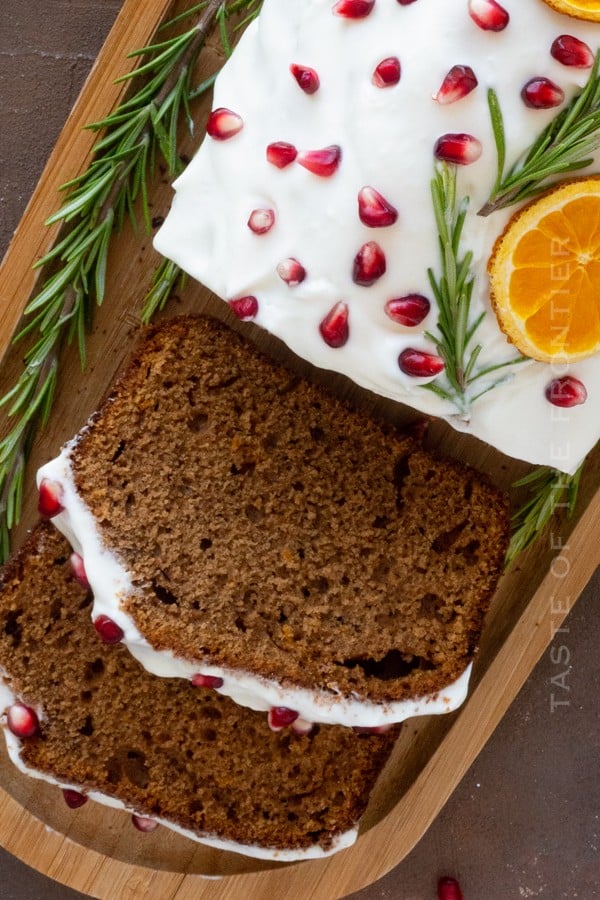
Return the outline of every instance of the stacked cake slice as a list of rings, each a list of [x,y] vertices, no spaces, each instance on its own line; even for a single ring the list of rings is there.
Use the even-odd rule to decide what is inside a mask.
[[[289,860],[326,855],[352,843],[371,788],[393,745],[396,733],[359,735],[343,727],[322,727],[306,735],[269,730],[265,717],[240,707],[215,692],[198,689],[181,680],[159,679],[147,674],[122,646],[114,647],[101,643],[89,622],[91,596],[73,579],[68,543],[56,530],[46,523],[38,526],[19,555],[5,568],[0,585],[0,661],[4,673],[0,695],[8,723],[5,731],[11,758],[22,771],[63,787],[69,804],[80,805],[86,798],[130,810],[142,830],[157,821],[211,846],[262,858]]]

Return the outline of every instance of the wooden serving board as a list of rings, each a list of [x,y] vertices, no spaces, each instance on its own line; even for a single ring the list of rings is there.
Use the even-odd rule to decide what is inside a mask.
[[[259,900],[309,897],[319,900],[341,897],[378,879],[403,859],[434,819],[499,722],[600,561],[600,447],[595,450],[586,466],[576,518],[569,522],[558,519],[547,534],[505,574],[489,615],[467,704],[452,716],[415,719],[407,724],[374,793],[356,846],[329,859],[282,866],[210,849],[163,829],[143,837],[132,830],[127,815],[90,804],[75,812],[58,802],[56,789],[21,776],[0,750],[0,841],[5,848],[46,875],[93,896],[110,900],[181,900],[211,898]],[[57,233],[42,224],[58,206],[58,187],[86,168],[94,137],[82,127],[109,114],[125,89],[113,81],[129,69],[127,52],[148,42],[159,24],[173,11],[170,0],[126,1],[49,161],[0,270],[0,358],[0,392],[13,383],[21,370],[21,348],[11,347],[11,339],[37,281],[31,265],[49,249]],[[35,519],[34,471],[39,464],[55,455],[62,443],[78,430],[98,404],[130,348],[139,324],[139,309],[158,259],[148,237],[127,227],[115,239],[110,256],[107,294],[88,344],[88,366],[82,376],[75,351],[65,352],[54,411],[46,431],[38,438],[28,472],[24,512],[16,542]],[[313,369],[292,356],[280,343],[251,326],[242,326],[200,286],[190,282],[171,302],[164,315],[205,310],[227,321],[274,356],[356,402],[400,423],[414,419],[414,413],[355,388],[343,378]],[[429,442],[485,471],[506,488],[528,468],[438,423],[431,430]],[[172,193],[165,178],[152,186],[152,215],[165,215]],[[203,71],[213,70],[220,61],[216,41],[202,55]],[[208,103],[197,107],[197,122],[204,122]]]

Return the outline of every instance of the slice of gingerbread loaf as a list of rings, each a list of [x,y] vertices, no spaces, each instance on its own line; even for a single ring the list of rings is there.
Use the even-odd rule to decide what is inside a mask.
[[[94,590],[93,620],[106,641],[123,640],[146,668],[158,675],[183,677],[213,687],[254,709],[269,709],[274,728],[293,719],[377,728],[413,715],[448,711],[462,702],[485,611],[502,569],[509,529],[507,497],[471,468],[428,454],[411,439],[350,408],[266,358],[230,330],[206,318],[183,317],[150,330],[105,404],[58,458],[39,470],[40,507],[70,540],[79,577]]]
[[[245,709],[211,690],[196,688],[181,679],[160,679],[146,673],[124,648],[103,644],[89,624],[90,594],[73,579],[68,542],[56,530],[43,522],[0,576],[0,712],[11,758],[24,772],[62,786],[70,805],[80,805],[87,798],[129,810],[142,831],[158,821],[210,846],[263,858],[290,860],[327,855],[354,842],[358,820],[366,808],[369,793],[394,744],[397,729],[387,734],[359,734],[338,726],[317,727],[309,734],[270,730],[264,715]]]

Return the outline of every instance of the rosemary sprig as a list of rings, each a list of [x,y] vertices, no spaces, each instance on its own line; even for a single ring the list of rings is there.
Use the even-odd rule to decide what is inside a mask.
[[[583,463],[574,474],[570,475],[548,467],[538,467],[531,473],[515,483],[514,487],[528,486],[532,495],[512,517],[512,535],[506,558],[507,564],[533,543],[546,526],[558,508],[566,508],[569,518],[574,514],[583,467]]]
[[[488,102],[498,158],[497,177],[489,199],[479,212],[481,216],[486,216],[501,208],[535,197],[547,186],[547,180],[554,176],[568,174],[586,167],[593,163],[593,154],[600,146],[600,50],[596,57],[587,82],[581,93],[573,98],[551,121],[543,130],[523,158],[518,159],[505,173],[506,147],[504,121],[498,97],[493,89],[488,89]]]
[[[59,354],[64,341],[77,341],[81,363],[85,367],[86,335],[95,305],[104,302],[108,253],[115,226],[121,226],[127,216],[136,227],[135,203],[141,202],[142,217],[148,232],[151,224],[147,187],[160,157],[173,178],[182,168],[177,148],[177,132],[182,113],[192,129],[190,102],[211,88],[215,75],[198,85],[193,84],[194,65],[209,33],[217,22],[225,55],[231,54],[230,19],[247,14],[234,28],[241,27],[258,14],[262,0],[206,0],[185,11],[180,18],[195,15],[198,21],[184,32],[130,53],[141,63],[120,80],[143,79],[143,85],[122,102],[110,116],[87,127],[101,134],[93,149],[92,161],[84,173],[63,186],[67,200],[46,224],[62,223],[58,239],[52,249],[36,264],[49,273],[25,310],[25,323],[14,341],[29,337],[33,343],[24,356],[25,368],[15,384],[0,400],[13,424],[5,438],[0,442],[0,552],[5,559],[9,551],[9,532],[19,520],[26,460],[38,428],[44,426],[52,408],[59,368]],[[146,321],[163,302],[160,292],[165,290],[165,275],[163,271],[143,309]],[[168,270],[168,282],[172,288],[176,279],[175,267]]]
[[[474,276],[472,269],[473,254],[470,250],[463,253],[461,246],[465,219],[469,204],[469,198],[458,199],[456,169],[443,163],[438,165],[431,183],[431,190],[441,256],[441,274],[438,278],[432,269],[428,270],[429,281],[438,306],[438,335],[426,331],[426,336],[434,343],[445,364],[443,377],[422,386],[455,405],[463,417],[468,418],[471,405],[480,397],[510,377],[505,375],[474,390],[473,385],[497,371],[522,361],[522,356],[499,364],[477,367],[482,345],[474,341],[475,335],[485,316],[484,311],[474,318],[471,311]]]

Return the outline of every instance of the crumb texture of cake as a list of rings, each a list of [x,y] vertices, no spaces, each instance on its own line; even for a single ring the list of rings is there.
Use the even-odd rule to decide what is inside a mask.
[[[359,4],[365,15],[354,15],[352,3],[335,5],[331,0],[265,0],[258,18],[251,23],[217,79],[206,138],[175,184],[172,206],[154,240],[155,248],[227,302],[240,318],[252,319],[312,364],[341,373],[370,390],[446,420],[513,457],[573,473],[600,437],[600,352],[575,362],[569,373],[587,387],[587,399],[563,415],[553,408],[545,393],[556,374],[553,364],[522,358],[501,329],[491,304],[487,268],[495,243],[522,201],[485,216],[478,214],[490,198],[497,178],[498,156],[487,92],[494,89],[505,122],[505,172],[522,160],[554,117],[563,114],[591,77],[600,42],[600,24],[558,14],[541,0],[479,0],[420,0],[408,3],[388,0]],[[461,252],[472,254],[469,270],[472,288],[467,328],[475,327],[470,349],[481,348],[466,388],[457,391],[450,379],[448,355],[441,354],[438,338],[449,327],[427,273],[439,280],[444,272],[431,184],[437,167],[448,163],[456,176],[457,199],[466,206]],[[576,293],[589,276],[579,273],[578,236],[565,228],[554,243],[553,310],[547,315],[532,316],[531,328],[562,335],[561,294]],[[591,150],[592,165],[581,170],[586,174],[600,171],[600,154]],[[558,340],[553,350],[554,365],[565,364]]]
[[[308,735],[271,731],[264,716],[237,705],[213,691],[194,687],[183,680],[158,679],[146,673],[123,646],[111,647],[100,642],[89,622],[90,594],[73,579],[66,539],[46,523],[42,523],[0,576],[0,659],[3,701],[9,696],[35,710],[40,724],[37,733],[18,741],[2,719],[12,759],[22,768],[59,785],[72,787],[91,797],[158,820],[201,842],[249,855],[283,860],[325,855],[351,843],[375,781],[394,744],[397,729],[384,735],[356,735],[352,730],[334,726],[316,728]]]
[[[40,485],[54,484],[66,508],[51,520],[67,534],[81,557],[97,603],[93,614],[117,620],[133,653],[138,635],[166,661],[162,674],[169,674],[169,661],[185,660],[192,674],[245,673],[265,684],[278,685],[284,694],[257,707],[288,706],[310,721],[376,726],[398,720],[396,703],[405,704],[403,718],[418,711],[413,701],[426,697],[420,712],[443,711],[448,687],[465,673],[477,646],[484,614],[502,569],[509,531],[507,497],[474,470],[423,451],[412,439],[352,409],[270,361],[232,331],[208,319],[183,316],[150,331],[106,403],[58,459],[39,470]],[[123,567],[128,577],[119,587],[111,587],[107,558]],[[87,532],[74,526],[77,503],[93,521]],[[78,496],[70,496],[64,467],[68,468]],[[302,696],[315,699],[306,709]],[[438,693],[439,710],[430,699]]]

